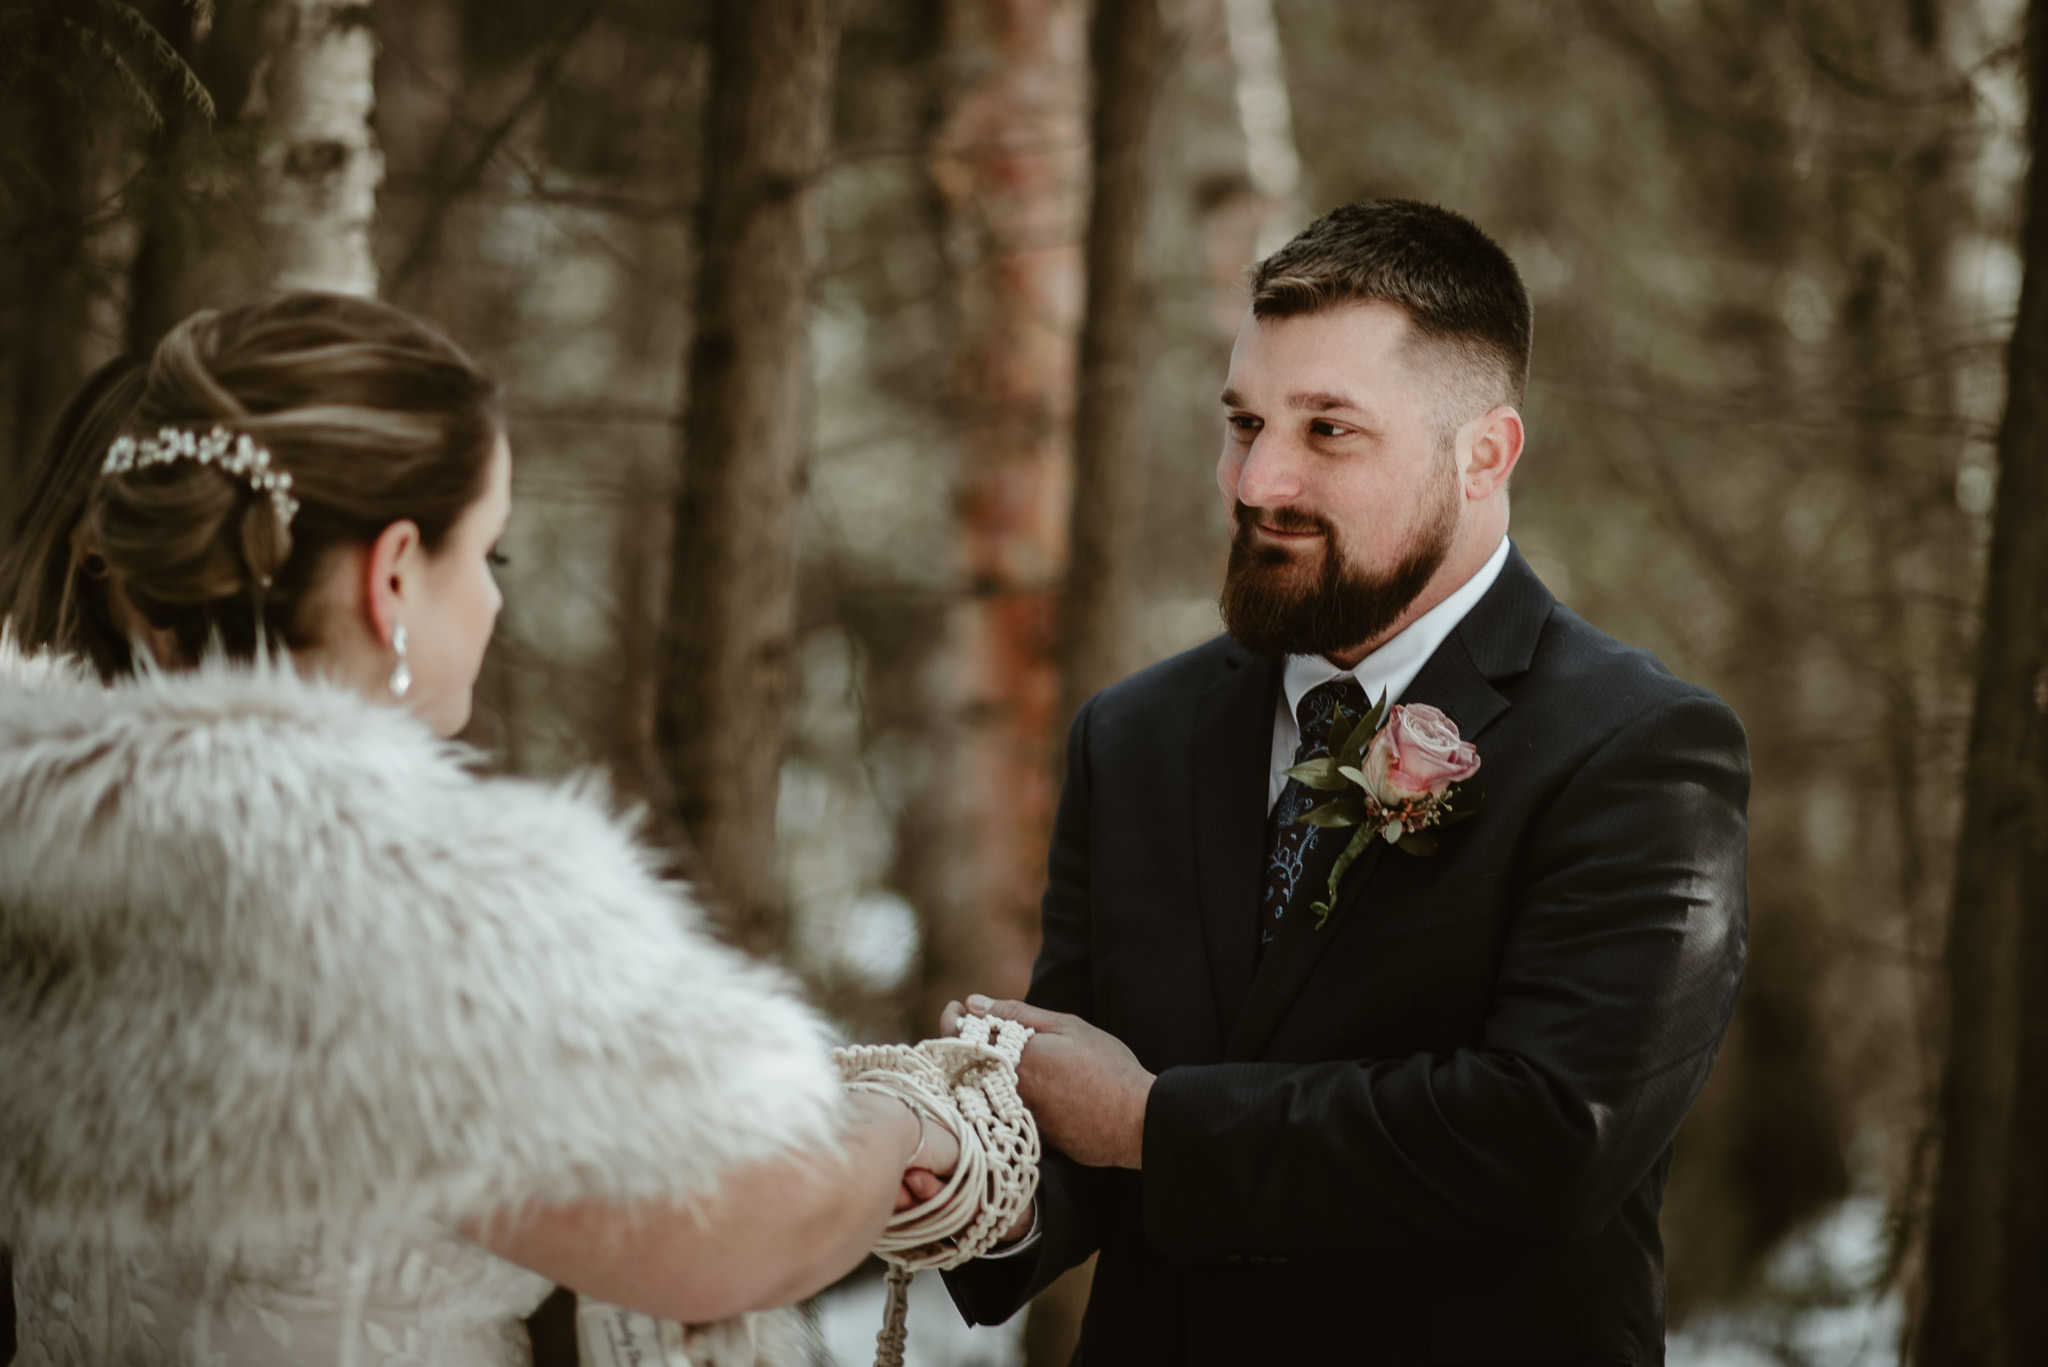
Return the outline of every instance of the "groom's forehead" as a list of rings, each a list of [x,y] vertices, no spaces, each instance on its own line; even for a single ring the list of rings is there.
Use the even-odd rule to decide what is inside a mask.
[[[1315,377],[1384,369],[1390,365],[1406,367],[1425,339],[1402,307],[1376,300],[1340,303],[1311,312],[1272,317],[1245,316],[1233,345],[1230,370],[1234,376],[1246,366],[1280,367],[1313,389],[1331,387]]]
[[[1393,309],[1393,320],[1342,320],[1325,313],[1268,320],[1249,320],[1234,349],[1220,400],[1225,407],[1281,410],[1304,414],[1337,411],[1389,420],[1412,401],[1443,387],[1440,371],[1456,359],[1414,334],[1404,315]]]

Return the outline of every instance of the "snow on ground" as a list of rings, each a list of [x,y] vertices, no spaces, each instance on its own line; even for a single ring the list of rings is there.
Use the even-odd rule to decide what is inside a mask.
[[[1003,1326],[970,1328],[964,1324],[936,1272],[922,1272],[911,1285],[905,1367],[1022,1367],[1021,1333],[1023,1314]],[[823,1367],[867,1367],[874,1362],[876,1334],[882,1323],[886,1295],[880,1276],[840,1284],[814,1301],[818,1326],[828,1351]]]
[[[1848,1200],[1775,1252],[1766,1271],[1764,1290],[1751,1306],[1700,1316],[1669,1336],[1666,1367],[1898,1367],[1903,1310],[1896,1291],[1877,1296],[1871,1289],[1881,1273],[1885,1256],[1885,1202],[1873,1196]]]
[[[1898,1367],[1903,1312],[1897,1293],[1872,1294],[1885,1257],[1884,1202],[1874,1196],[1850,1199],[1778,1250],[1767,1268],[1763,1289],[1752,1305],[1697,1317],[1668,1336],[1667,1367]],[[921,1273],[912,1285],[906,1367],[1022,1367],[1021,1315],[1001,1328],[968,1328],[961,1321],[936,1273]],[[865,1367],[874,1361],[874,1337],[882,1321],[885,1287],[878,1276],[841,1285],[816,1300],[815,1307],[828,1355],[821,1367]]]

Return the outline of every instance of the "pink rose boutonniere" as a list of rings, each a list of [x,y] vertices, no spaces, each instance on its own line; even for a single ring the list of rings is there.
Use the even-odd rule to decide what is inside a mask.
[[[1439,843],[1429,830],[1450,825],[1474,815],[1475,806],[1464,798],[1464,785],[1482,765],[1475,745],[1462,739],[1455,723],[1439,709],[1426,704],[1399,704],[1387,712],[1384,697],[1353,723],[1340,712],[1332,732],[1330,756],[1289,768],[1287,774],[1318,790],[1342,794],[1296,819],[1309,825],[1358,828],[1332,868],[1325,899],[1312,906],[1320,930],[1331,913],[1341,879],[1375,836],[1417,857],[1435,854]]]

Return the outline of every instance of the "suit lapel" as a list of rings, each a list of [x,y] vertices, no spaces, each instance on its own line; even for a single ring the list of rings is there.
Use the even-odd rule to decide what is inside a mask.
[[[1403,703],[1428,703],[1441,709],[1456,723],[1463,738],[1478,742],[1486,728],[1509,708],[1509,701],[1492,684],[1527,669],[1543,624],[1556,602],[1513,548],[1496,583],[1429,659],[1399,700]],[[1374,839],[1343,878],[1331,916],[1319,931],[1308,918],[1298,918],[1267,950],[1234,1025],[1226,1027],[1226,1061],[1256,1060],[1345,920],[1359,913],[1375,873],[1388,858],[1413,858]]]
[[[1200,906],[1220,1038],[1227,1038],[1253,976],[1275,709],[1282,671],[1278,661],[1253,657],[1241,651],[1233,655],[1234,667],[1197,700],[1190,746],[1194,809],[1194,850]]]

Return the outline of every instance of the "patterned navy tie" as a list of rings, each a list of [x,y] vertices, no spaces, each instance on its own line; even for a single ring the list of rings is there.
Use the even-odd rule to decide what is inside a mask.
[[[1325,897],[1330,869],[1354,832],[1348,828],[1325,828],[1299,823],[1296,818],[1340,795],[1314,790],[1295,778],[1289,778],[1270,816],[1267,837],[1268,857],[1262,893],[1259,947],[1261,955],[1286,921],[1306,916],[1311,906]],[[1315,687],[1303,697],[1296,711],[1301,736],[1292,761],[1296,765],[1330,755],[1330,739],[1339,707],[1353,722],[1368,709],[1364,691],[1354,676],[1348,674]]]

